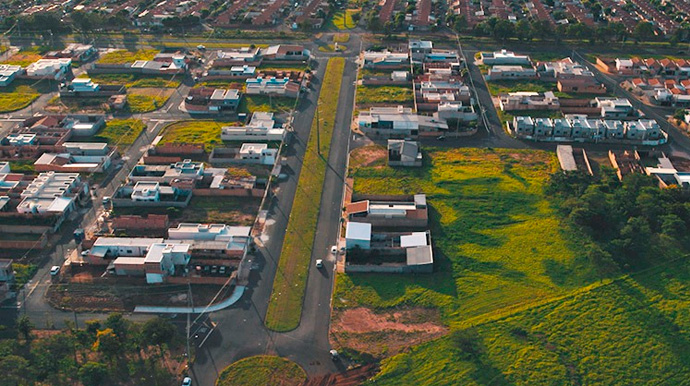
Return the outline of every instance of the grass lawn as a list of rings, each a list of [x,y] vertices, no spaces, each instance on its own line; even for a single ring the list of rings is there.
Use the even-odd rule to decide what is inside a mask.
[[[14,92],[12,93],[0,93],[0,113],[10,112],[22,109],[27,107],[35,100],[41,95],[37,93],[25,92],[27,93],[19,92]]]
[[[347,47],[342,45],[337,46],[337,51],[336,50],[335,44],[327,44],[329,45],[320,46],[319,45],[318,50],[322,52],[342,52],[346,51]]]
[[[99,132],[91,138],[95,141],[104,141],[111,145],[118,145],[123,146],[132,145],[147,126],[140,120],[134,119],[114,119],[106,122],[106,126]]]
[[[161,51],[154,49],[141,49],[134,51],[122,50],[118,50],[112,51],[101,56],[97,63],[108,64],[121,64],[133,62],[139,60],[151,60]]]
[[[11,170],[14,173],[31,173],[35,172],[34,161],[30,160],[19,160],[15,161],[9,161]]]
[[[144,88],[177,88],[181,83],[182,76],[176,76],[174,80],[171,80],[171,76],[159,77],[161,76],[152,76],[132,74],[82,74],[80,78],[91,78],[94,82],[107,85],[124,85],[129,88],[135,87]]]
[[[232,364],[222,371],[216,383],[216,386],[232,386],[236,385],[255,386],[273,385],[278,386],[300,386],[306,381],[307,377],[305,371],[297,364],[287,359],[279,357],[263,355],[246,358]]]
[[[196,83],[193,87],[196,88],[204,87],[221,88],[227,89],[228,88],[234,88],[239,90],[244,91],[246,83],[244,80],[212,80],[208,81],[201,81]]]
[[[264,95],[245,95],[241,99],[238,109],[238,112],[243,113],[250,113],[258,111],[263,112],[288,112],[295,107],[296,98],[284,97],[271,97]]]
[[[128,92],[127,100],[129,108],[132,113],[142,113],[154,111],[164,106],[171,95],[175,92],[174,89],[142,88],[130,88]]]
[[[316,229],[322,189],[325,177],[326,163],[330,148],[343,72],[345,63],[343,58],[331,58],[325,70],[325,76],[318,101],[321,105],[320,126],[322,140],[320,146],[321,157],[317,152],[316,120],[313,121],[305,155],[303,161],[303,172],[300,176],[294,200],[280,257],[278,272],[275,278],[266,317],[266,325],[274,331],[288,331],[296,328],[299,324],[302,308],[302,304],[311,258],[312,247]]]
[[[307,63],[278,63],[268,62],[264,61],[258,68],[258,70],[262,70],[266,71],[271,70],[294,71],[305,71],[309,67]]]
[[[207,151],[211,150],[222,143],[220,136],[222,127],[237,125],[237,122],[225,122],[198,120],[183,121],[170,124],[164,129],[162,138],[159,144],[174,143],[203,143]]]
[[[352,20],[352,15],[360,12],[360,9],[346,9],[348,10],[336,12],[333,16],[331,22],[336,29],[341,30],[351,29],[356,27],[356,23]]]
[[[333,42],[336,43],[347,43],[350,39],[350,34],[348,33],[335,33],[333,37]]]
[[[361,85],[357,87],[357,92],[356,96],[358,105],[394,104],[413,104],[413,91],[411,87],[399,86],[363,86]]]

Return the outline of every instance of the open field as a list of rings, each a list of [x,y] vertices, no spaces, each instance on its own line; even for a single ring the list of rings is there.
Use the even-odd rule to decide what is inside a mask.
[[[237,125],[237,122],[226,122],[195,120],[193,121],[184,121],[172,123],[165,128],[163,132],[163,137],[159,144],[174,143],[203,143],[207,151],[211,150],[222,143],[220,136],[222,127]]]
[[[384,104],[413,104],[413,91],[411,87],[399,86],[360,86],[357,87],[356,102],[358,106]]]
[[[9,112],[16,111],[27,107],[35,100],[40,96],[40,94],[28,92],[24,93],[22,92],[15,92],[13,93],[0,93],[0,113],[4,113]]]
[[[297,364],[287,359],[279,357],[263,355],[246,358],[232,364],[222,371],[216,383],[216,386],[232,386],[236,385],[255,386],[273,385],[278,386],[301,386],[307,379],[305,371]]]
[[[329,24],[332,24],[332,26],[339,30],[343,30],[355,28],[356,24],[351,16],[361,11],[358,9],[347,9],[347,10],[336,12],[333,16]]]
[[[133,62],[139,60],[151,60],[161,51],[154,49],[141,49],[134,51],[122,50],[118,50],[112,51],[101,56],[97,63],[105,64],[121,64]]]
[[[154,111],[164,106],[168,99],[176,91],[173,89],[145,88],[132,88],[128,90],[127,101],[129,109],[132,113],[142,113]]]
[[[287,331],[295,328],[299,325],[305,288],[311,259],[311,254],[325,174],[326,162],[329,154],[339,95],[345,63],[343,58],[329,59],[319,97],[321,107],[320,122],[313,121],[297,189],[287,227],[287,231],[280,256],[279,267],[275,279],[265,322],[268,327],[277,331]],[[317,151],[316,124],[320,124],[321,135],[320,156]]]
[[[95,141],[104,141],[111,145],[127,146],[134,143],[146,126],[141,120],[131,119],[114,119],[106,122],[106,126],[91,138]]]
[[[220,80],[201,81],[196,83],[193,87],[196,88],[204,87],[221,88],[232,88],[244,91],[246,87],[245,84],[247,83],[243,80],[226,80],[218,79]]]
[[[41,50],[37,47],[28,47],[30,48],[23,49],[13,55],[7,60],[2,63],[5,64],[18,65],[24,67],[25,67],[37,61],[43,57]]]
[[[182,75],[175,76],[175,79],[171,80],[172,76],[152,76],[132,74],[82,74],[79,78],[91,78],[93,82],[108,85],[124,85],[129,88],[135,87],[144,88],[177,88],[181,83]]]
[[[56,90],[57,83],[46,80],[33,81],[16,79],[9,85],[0,89],[0,113],[16,111],[27,107],[43,93],[49,93]]]
[[[404,384],[431,385],[482,384],[507,385],[561,385],[568,384],[597,385],[688,385],[690,354],[687,349],[690,320],[688,309],[690,305],[690,266],[684,258],[675,264],[580,291],[571,296],[492,322],[480,325],[416,347],[408,353],[393,357],[383,362],[381,372],[375,378],[375,385],[400,385]]]
[[[271,97],[264,95],[245,95],[242,98],[237,111],[243,113],[250,113],[259,111],[262,112],[274,112],[278,113],[283,112],[288,112],[294,108],[296,100],[294,98],[284,97]]]

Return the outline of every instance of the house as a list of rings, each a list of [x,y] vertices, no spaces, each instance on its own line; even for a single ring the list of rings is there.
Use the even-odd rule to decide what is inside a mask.
[[[429,133],[433,134],[448,131],[448,126],[445,120],[440,120],[432,117],[414,114],[411,109],[399,106],[397,107],[373,107],[366,111],[360,112],[358,119],[358,125],[360,130],[369,135],[385,138],[415,138],[422,133]]]
[[[81,173],[100,173],[106,170],[110,166],[111,160],[110,156],[91,156],[73,155],[69,153],[43,153],[34,163],[34,169],[39,172],[50,171],[72,173],[70,172]]]
[[[217,51],[216,58],[212,63],[212,67],[244,66],[245,65],[257,65],[261,63],[260,48],[242,47],[243,48],[225,51]]]
[[[414,57],[416,53],[417,54],[428,54],[432,53],[433,47],[433,42],[429,41],[415,40],[410,40],[408,45],[410,52]]]
[[[517,55],[513,52],[502,49],[501,51],[491,52],[480,52],[480,62],[485,65],[524,65],[531,66],[531,61],[528,55]]]
[[[388,153],[388,166],[422,167],[422,159],[421,146],[419,142],[415,141],[401,140],[389,139],[387,143]]]
[[[246,79],[245,93],[249,95],[272,95],[296,98],[299,94],[301,86],[299,83],[292,81],[289,77],[277,78],[272,76],[268,78],[259,77]]]
[[[16,65],[0,64],[0,87],[4,87],[10,85],[13,81],[17,75],[19,75],[23,72],[21,66]]]
[[[602,83],[598,83],[595,79],[591,78],[590,79],[584,78],[575,78],[571,79],[557,79],[557,87],[560,92],[571,93],[596,94],[602,95],[607,93],[607,89]]]
[[[53,171],[40,173],[27,187],[21,194],[22,200],[16,208],[19,213],[57,214],[65,219],[76,207],[77,198],[78,199],[88,194],[88,188],[86,184],[83,184],[78,173],[58,173]]]
[[[76,43],[71,43],[64,49],[60,51],[51,51],[44,55],[43,59],[51,59],[68,58],[75,62],[85,62],[97,55],[98,51],[93,45],[82,44]]]
[[[534,137],[549,137],[553,135],[553,131],[554,127],[553,122],[550,118],[534,118],[533,123],[534,121]]]
[[[175,228],[168,229],[169,240],[174,240],[189,244],[191,245],[192,262],[196,265],[212,264],[229,265],[231,260],[238,261],[245,257],[252,242],[251,231],[251,227],[243,226],[230,226],[223,224],[215,224],[181,223]]]
[[[653,140],[658,139],[662,136],[662,132],[660,127],[658,123],[654,120],[648,119],[641,119],[641,120],[626,122],[626,139],[643,140]]]
[[[98,92],[100,89],[99,83],[95,83],[89,78],[75,78],[71,83],[71,90],[75,92],[88,93]]]
[[[514,92],[499,96],[499,105],[502,111],[513,111],[536,110],[560,110],[560,103],[559,98],[555,96],[553,92],[549,91],[544,93],[530,92]]]
[[[305,61],[310,59],[310,51],[303,46],[299,45],[283,45],[274,45],[261,50],[261,56],[264,60],[275,61]]]
[[[144,60],[138,60],[132,63],[129,68],[132,72],[136,72],[144,74],[158,75],[165,74],[181,74],[186,72],[187,68],[186,60],[184,56],[176,56],[169,62],[152,60],[148,61]]]
[[[156,283],[164,283],[166,276],[173,276],[176,271],[175,267],[186,267],[191,257],[189,244],[156,243],[151,245],[144,259],[145,274],[147,283],[151,284]],[[117,268],[117,260],[113,263]]]
[[[623,119],[637,116],[637,112],[633,107],[630,101],[625,98],[617,98],[613,97],[609,98],[601,97],[597,97],[595,100],[596,106],[601,109],[601,117],[605,119]]]
[[[275,128],[276,124],[273,113],[265,112],[254,112],[249,123],[245,126],[223,126],[221,129],[221,139],[225,141],[282,141],[286,132],[284,128]]]
[[[633,61],[630,59],[626,59],[619,58],[615,59],[615,66],[616,70],[619,75],[635,75],[635,67]]]
[[[189,114],[202,113],[204,114],[209,113],[216,114],[225,111],[235,111],[239,106],[242,96],[239,90],[235,89],[225,89],[201,87],[190,89],[188,95],[185,99],[182,106]]]
[[[346,249],[360,248],[366,250],[371,248],[372,224],[360,222],[348,222],[346,228],[346,233],[345,237],[346,241]]]
[[[362,200],[351,203],[346,206],[346,213],[348,217],[348,221],[355,223],[360,222],[370,224],[375,227],[394,228],[408,227],[415,228],[426,227],[428,224],[428,208],[425,194],[417,194],[412,196],[382,197],[377,196],[359,195]]]
[[[63,79],[71,70],[71,66],[72,60],[68,58],[61,58],[57,59],[41,59],[27,66],[26,70],[26,74],[28,77],[41,78],[51,78],[57,80]]]
[[[278,149],[269,149],[267,143],[243,143],[240,149],[239,154],[240,159],[255,162],[264,165],[271,165],[275,164],[276,158],[278,153]]]
[[[432,114],[434,118],[439,121],[454,119],[458,122],[470,122],[478,120],[478,115],[472,105],[466,105],[461,102],[440,102],[437,107],[437,111]]]
[[[521,79],[537,79],[537,73],[535,69],[531,67],[526,67],[511,65],[495,65],[489,69],[488,74],[486,77],[487,80],[498,80]]]
[[[395,69],[400,68],[409,68],[410,62],[409,54],[406,52],[393,52],[386,50],[380,52],[374,51],[364,51],[361,55],[361,63],[364,68]]]
[[[129,181],[136,182],[157,182],[165,184],[170,184],[174,182],[190,181],[193,186],[199,181],[203,179],[205,167],[203,162],[197,162],[186,159],[167,165],[146,165],[140,164],[134,166],[128,177]]]
[[[257,67],[253,66],[241,65],[243,66],[234,66],[230,67],[230,71],[229,75],[233,77],[254,77],[256,73],[256,68]]]
[[[393,71],[391,74],[391,80],[395,82],[404,82],[409,80],[410,76],[408,71]]]
[[[533,135],[534,131],[534,122],[532,118],[528,116],[514,116],[512,124],[512,128],[517,136],[529,136]]]

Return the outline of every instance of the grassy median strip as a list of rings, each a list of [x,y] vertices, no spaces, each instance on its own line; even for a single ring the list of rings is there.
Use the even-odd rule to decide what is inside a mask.
[[[313,121],[309,139],[291,212],[283,245],[265,322],[268,327],[276,331],[288,331],[298,327],[300,319],[305,288],[308,275],[312,249],[317,223],[324,178],[336,113],[345,62],[343,58],[331,58],[328,63],[318,102],[320,106],[320,145],[321,157],[317,151],[317,119]]]

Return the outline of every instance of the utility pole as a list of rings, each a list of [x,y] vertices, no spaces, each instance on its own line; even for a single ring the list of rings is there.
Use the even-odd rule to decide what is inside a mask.
[[[316,126],[317,132],[316,130],[317,140],[317,152],[320,156],[321,155],[320,148],[320,124],[319,109],[319,105],[317,101],[316,113],[317,127]]]

